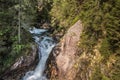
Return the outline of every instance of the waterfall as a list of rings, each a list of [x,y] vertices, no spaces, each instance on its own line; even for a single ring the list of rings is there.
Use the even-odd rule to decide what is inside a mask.
[[[51,53],[52,50],[55,45],[55,43],[53,39],[52,38],[45,35],[43,35],[41,34],[47,31],[43,29],[32,28],[34,29],[30,29],[29,32],[32,34],[34,34],[34,37],[32,38],[34,38],[36,43],[37,43],[39,47],[38,47],[39,61],[39,62],[34,71],[28,71],[23,78],[23,80],[47,80],[47,79],[44,75],[44,73],[46,62],[48,58],[50,53]]]

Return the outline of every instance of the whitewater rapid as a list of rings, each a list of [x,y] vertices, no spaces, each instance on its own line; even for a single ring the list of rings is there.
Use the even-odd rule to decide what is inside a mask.
[[[44,74],[44,71],[46,66],[46,62],[48,58],[50,53],[51,53],[52,50],[55,45],[55,42],[54,41],[51,37],[44,35],[41,34],[45,32],[48,30],[42,29],[33,28],[28,31],[35,36],[32,37],[34,38],[36,43],[37,43],[39,47],[38,48],[39,62],[34,71],[28,71],[25,75],[22,80],[48,80]]]

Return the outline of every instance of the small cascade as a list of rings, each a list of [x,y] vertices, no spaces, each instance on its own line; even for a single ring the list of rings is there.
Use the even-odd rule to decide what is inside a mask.
[[[36,43],[37,43],[39,47],[38,47],[39,61],[39,62],[34,71],[28,71],[23,78],[23,80],[47,80],[47,79],[44,74],[44,71],[46,66],[46,62],[48,58],[50,53],[51,53],[52,50],[55,45],[55,43],[53,39],[52,38],[45,35],[43,35],[41,34],[45,32],[48,30],[42,29],[32,28],[34,29],[30,29],[29,32],[32,34],[34,34],[34,37],[32,38],[34,38]]]

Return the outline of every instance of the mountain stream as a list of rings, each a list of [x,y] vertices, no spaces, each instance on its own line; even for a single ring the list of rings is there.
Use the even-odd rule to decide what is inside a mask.
[[[49,56],[49,55],[54,47],[55,45],[55,43],[53,39],[45,34],[42,34],[48,31],[44,29],[31,28],[33,29],[29,29],[29,31],[32,35],[33,33],[33,37],[35,41],[38,45],[38,52],[39,58],[39,62],[34,71],[28,71],[25,75],[22,80],[48,80],[45,75],[44,72],[46,66],[46,62]]]

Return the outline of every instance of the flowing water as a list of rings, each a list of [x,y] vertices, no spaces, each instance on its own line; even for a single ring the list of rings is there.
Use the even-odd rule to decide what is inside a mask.
[[[32,28],[34,29],[30,29],[29,32],[32,34],[34,34],[34,37],[32,38],[34,38],[36,43],[37,43],[39,47],[38,47],[39,61],[39,62],[34,71],[28,71],[23,78],[23,80],[46,80],[48,79],[44,76],[44,72],[46,65],[45,67],[46,63],[47,59],[48,59],[49,55],[50,54],[52,50],[55,45],[55,43],[53,39],[52,38],[45,35],[43,35],[41,34],[47,31],[43,29]]]

